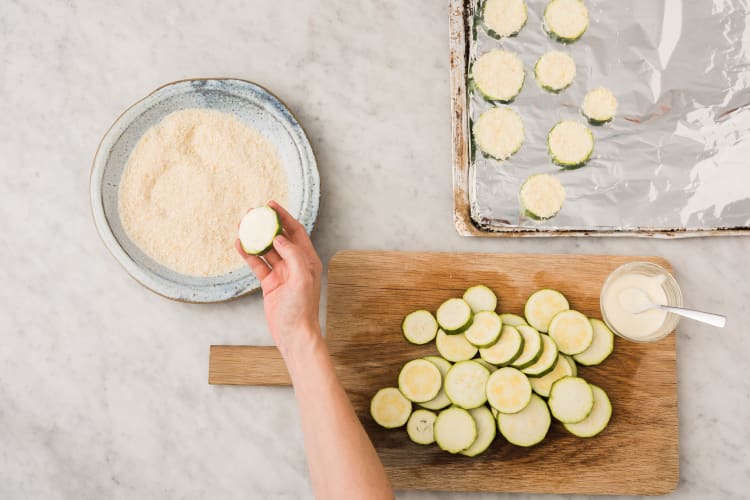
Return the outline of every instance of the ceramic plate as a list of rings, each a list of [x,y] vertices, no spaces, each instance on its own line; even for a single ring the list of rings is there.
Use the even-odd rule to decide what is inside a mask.
[[[311,232],[317,215],[319,199],[319,175],[311,146],[301,126],[282,102],[262,87],[246,81],[230,79],[202,79],[176,82],[162,87],[132,106],[119,117],[103,138],[95,157],[91,175],[90,192],[93,215],[98,232],[111,253],[133,278],[151,290],[170,299],[199,303],[221,302],[241,296],[259,288],[259,282],[245,265],[225,275],[209,277],[199,277],[180,274],[159,264],[133,243],[125,233],[118,212],[119,184],[130,153],[144,132],[174,111],[193,108],[211,109],[231,114],[244,123],[260,131],[276,146],[284,165],[289,183],[288,210]]]

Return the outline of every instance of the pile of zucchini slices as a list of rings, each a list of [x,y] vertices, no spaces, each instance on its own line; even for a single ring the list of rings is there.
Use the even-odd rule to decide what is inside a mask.
[[[522,91],[526,76],[522,58],[509,50],[496,48],[479,55],[471,66],[469,76],[472,89],[485,100],[495,105],[480,114],[471,127],[474,143],[484,155],[499,161],[505,161],[520,150],[525,140],[524,124],[519,114],[505,105],[512,103]],[[564,169],[578,168],[585,165],[592,156],[594,148],[594,135],[587,125],[575,120],[563,120],[552,127],[547,138],[549,155],[553,163]],[[551,38],[564,44],[572,44],[581,38],[589,27],[589,13],[584,0],[550,0],[543,13],[543,28]],[[550,174],[530,176],[522,185],[519,194],[522,214],[537,220],[545,220],[557,215],[565,203],[565,190],[557,179]],[[500,40],[518,35],[528,22],[528,10],[525,0],[485,0],[479,9],[478,22],[490,37]],[[576,63],[568,52],[553,50],[540,55],[533,69],[535,78],[540,88],[554,94],[562,92],[573,84],[576,78]],[[617,100],[610,90],[601,86],[587,93],[579,110],[591,125],[604,125],[613,119],[617,111]]]
[[[607,427],[613,408],[605,391],[580,377],[577,367],[599,365],[613,352],[614,336],[604,323],[571,309],[565,296],[558,291],[547,289],[537,291],[528,298],[522,315],[495,313],[498,303],[496,294],[483,284],[468,288],[461,298],[451,298],[442,303],[434,314],[424,309],[407,314],[402,323],[403,336],[411,344],[424,345],[434,341],[439,354],[410,360],[402,366],[397,378],[397,386],[380,389],[371,400],[370,410],[373,420],[384,428],[393,429],[405,426],[409,440],[422,445],[434,444],[449,453],[475,456],[486,451],[494,441],[498,432],[511,444],[527,447],[540,443],[546,436],[554,416],[572,435],[585,438],[596,436]]]

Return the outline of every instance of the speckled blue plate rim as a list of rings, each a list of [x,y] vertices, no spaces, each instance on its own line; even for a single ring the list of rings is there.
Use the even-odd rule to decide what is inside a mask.
[[[139,283],[155,293],[171,300],[193,303],[216,303],[234,299],[259,289],[260,283],[247,268],[242,268],[220,277],[201,278],[183,275],[154,264],[150,257],[143,255],[139,258],[150,260],[151,266],[145,266],[130,255],[119,242],[113,231],[105,212],[102,185],[109,157],[113,148],[130,125],[145,112],[167,97],[180,90],[187,92],[212,88],[219,91],[231,93],[231,87],[241,90],[232,96],[241,99],[250,94],[271,105],[276,118],[283,122],[284,128],[298,150],[304,185],[298,218],[309,233],[313,230],[319,207],[320,189],[320,180],[315,156],[304,129],[284,103],[266,88],[253,82],[236,78],[195,78],[172,82],[163,85],[129,107],[117,118],[104,135],[96,151],[90,175],[90,198],[92,214],[97,232],[108,250],[129,274]]]

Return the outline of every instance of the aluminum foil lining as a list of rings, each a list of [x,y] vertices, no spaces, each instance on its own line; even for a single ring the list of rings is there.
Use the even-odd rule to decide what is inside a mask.
[[[517,37],[497,40],[488,36],[475,14],[474,36],[469,47],[470,62],[492,48],[504,48],[520,55],[528,72],[522,92],[510,106],[520,113],[526,129],[526,140],[520,151],[504,162],[489,159],[473,147],[470,174],[471,217],[482,229],[503,231],[534,228],[543,231],[584,230],[673,230],[744,229],[750,225],[750,2],[735,0],[586,0],[591,24],[581,39],[567,46],[553,40],[542,29],[542,16],[547,0],[527,0],[529,21]],[[618,115],[610,124],[592,128],[596,145],[591,160],[581,168],[564,171],[551,162],[547,149],[547,134],[553,125],[564,118],[585,121],[579,110],[586,92],[601,85],[610,88],[619,101]],[[522,182],[534,173],[551,173],[559,177],[567,192],[566,204],[556,217],[540,222],[522,215],[517,195]],[[532,72],[536,59],[549,50],[567,50],[577,62],[577,78],[571,87],[556,95],[540,90]],[[471,121],[493,105],[474,92],[469,98]],[[472,13],[478,13],[478,0],[471,0]]]

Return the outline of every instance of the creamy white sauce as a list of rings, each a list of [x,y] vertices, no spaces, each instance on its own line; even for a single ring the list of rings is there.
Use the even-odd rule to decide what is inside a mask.
[[[631,289],[641,289],[647,296],[649,301],[655,304],[667,305],[668,301],[666,294],[663,288],[664,276],[655,276],[651,277],[639,274],[626,274],[617,278],[609,284],[602,300],[602,306],[608,322],[618,331],[628,337],[639,340],[645,340],[653,336],[666,320],[667,313],[659,309],[650,309],[640,313],[630,312],[643,309],[644,301],[642,295]]]

